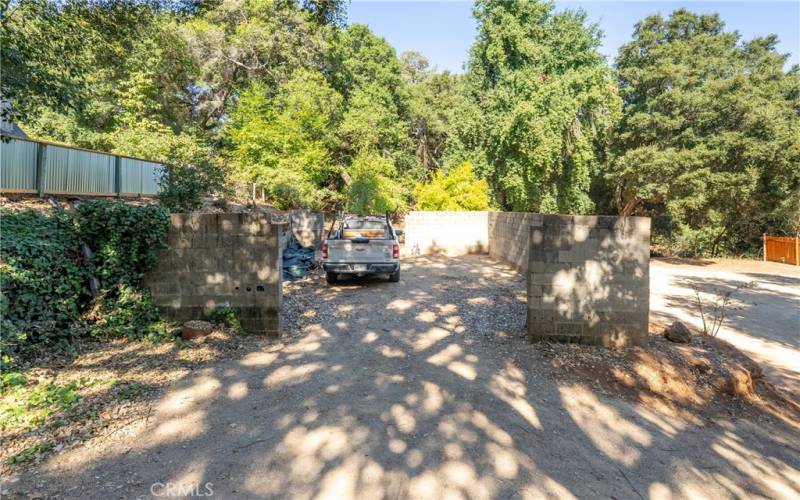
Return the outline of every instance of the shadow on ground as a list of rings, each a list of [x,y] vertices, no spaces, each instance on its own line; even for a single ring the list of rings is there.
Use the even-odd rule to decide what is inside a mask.
[[[713,300],[714,296],[727,292],[731,293],[731,299],[719,336],[730,342],[762,364],[775,383],[800,396],[800,367],[797,362],[800,350],[800,274],[793,276],[794,267],[774,263],[726,261],[714,266],[712,270],[655,265],[651,269],[651,286],[653,293],[651,303],[651,318],[666,322],[680,320],[702,331],[699,312],[695,298],[695,289],[700,291],[707,307]],[[771,273],[755,272],[761,267]]]
[[[592,497],[637,498],[702,497],[715,498],[760,496],[789,498],[800,495],[800,449],[796,425],[764,413],[745,420],[726,413],[673,418],[648,408],[643,402],[611,396],[582,383],[555,378],[540,345],[530,344],[524,339],[525,281],[510,268],[477,255],[458,259],[417,257],[405,261],[401,283],[365,280],[329,287],[319,278],[312,284],[287,287],[285,305],[314,304],[313,309],[299,308],[287,328],[297,337],[282,346],[261,350],[190,373],[170,389],[159,402],[143,431],[112,446],[82,448],[50,458],[35,476],[21,478],[14,488],[36,489],[73,498],[126,498],[164,493],[169,486],[179,496],[201,491],[208,485],[219,498],[417,497],[424,498]]]

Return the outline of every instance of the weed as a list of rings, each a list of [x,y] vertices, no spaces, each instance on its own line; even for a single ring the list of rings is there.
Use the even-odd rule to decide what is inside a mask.
[[[218,305],[213,309],[209,315],[209,319],[214,323],[219,325],[223,325],[234,333],[239,334],[243,334],[247,333],[243,329],[239,320],[236,315],[235,311],[231,307],[223,305]]]
[[[6,464],[11,465],[18,464],[29,460],[38,454],[48,451],[54,448],[54,443],[50,442],[42,442],[32,446],[16,454],[11,456],[6,459]]]
[[[701,296],[700,288],[697,286],[693,286],[695,294],[695,303],[699,311],[703,326],[703,335],[716,337],[726,316],[727,312],[731,309],[730,305],[730,301],[734,293],[744,289],[756,287],[756,282],[746,282],[730,289],[723,289],[715,288],[711,294],[711,299],[706,299]]]
[[[53,415],[69,411],[80,398],[78,390],[85,385],[79,382],[72,382],[68,384],[58,385],[46,382],[41,382],[31,385],[27,384],[23,375],[16,373],[3,374],[2,396],[0,400],[0,429],[32,429],[42,425]]]
[[[118,390],[118,395],[121,400],[130,400],[137,399],[143,396],[151,390],[151,387],[145,384],[133,381],[122,385]]]

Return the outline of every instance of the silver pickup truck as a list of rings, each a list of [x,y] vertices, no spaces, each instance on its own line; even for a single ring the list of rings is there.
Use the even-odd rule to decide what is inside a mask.
[[[398,282],[400,277],[400,261],[398,236],[403,232],[394,230],[388,217],[347,215],[334,222],[322,247],[322,264],[328,283],[337,283],[341,275],[361,276],[371,274],[387,274],[390,282]],[[334,227],[338,221],[338,228]]]

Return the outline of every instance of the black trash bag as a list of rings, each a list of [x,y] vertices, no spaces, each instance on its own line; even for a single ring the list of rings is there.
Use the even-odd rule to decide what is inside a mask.
[[[317,266],[314,260],[315,254],[315,246],[302,247],[296,239],[292,238],[287,247],[283,253],[282,275],[284,280],[294,281],[302,278],[308,275],[310,271]]]

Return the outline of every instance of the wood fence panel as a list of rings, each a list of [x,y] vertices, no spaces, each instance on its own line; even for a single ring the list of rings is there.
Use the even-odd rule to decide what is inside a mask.
[[[800,254],[800,238],[794,237],[786,237],[770,236],[764,235],[764,260],[787,263],[796,265],[800,265],[798,258],[798,254]]]

